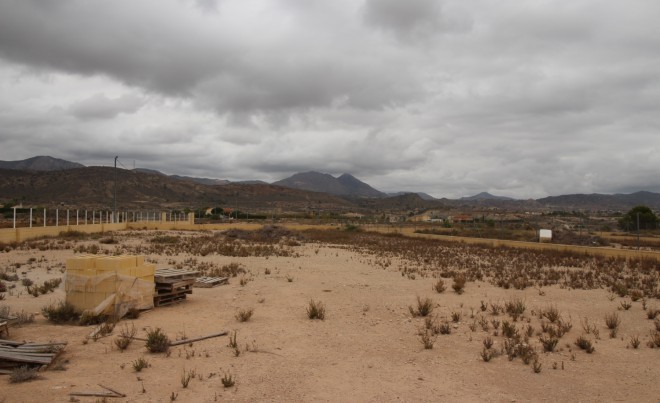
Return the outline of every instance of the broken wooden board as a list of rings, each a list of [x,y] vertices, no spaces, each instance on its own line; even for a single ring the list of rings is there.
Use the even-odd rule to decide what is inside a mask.
[[[36,367],[47,366],[51,365],[55,360],[64,350],[65,342],[43,343],[32,343],[18,342],[0,339],[0,369],[9,370],[22,366]]]
[[[205,288],[211,288],[223,284],[228,284],[229,278],[227,277],[198,277],[194,284],[194,287]]]

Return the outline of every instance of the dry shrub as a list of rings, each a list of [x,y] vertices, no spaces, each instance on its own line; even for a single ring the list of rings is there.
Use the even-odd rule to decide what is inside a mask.
[[[324,320],[326,311],[324,304],[320,301],[316,301],[313,299],[311,299],[308,305],[307,310],[307,314],[308,318],[313,320],[315,319]]]
[[[433,310],[433,301],[429,298],[425,298],[423,299],[417,296],[417,307],[409,306],[409,310],[412,316],[417,317],[425,317],[431,314]]]
[[[455,278],[454,276],[452,287],[457,294],[463,294],[466,282],[466,281],[465,277],[461,276],[456,276]]]
[[[586,352],[590,354],[594,352],[596,350],[593,346],[591,341],[582,336],[579,336],[576,341],[575,344],[576,345],[581,349],[586,351]]]
[[[608,329],[612,330],[616,330],[620,324],[620,320],[617,314],[615,313],[611,313],[613,314],[606,314],[604,319],[606,325]]]
[[[223,385],[225,388],[229,388],[235,385],[235,380],[232,374],[230,373],[224,373],[223,378],[222,376],[221,381]]]
[[[145,345],[149,352],[154,353],[168,352],[170,345],[170,341],[168,337],[163,332],[159,327],[155,329],[149,329],[147,332],[147,340]]]
[[[236,320],[240,322],[244,322],[249,321],[253,314],[254,309],[252,308],[248,308],[250,309],[240,309],[235,315]]]
[[[425,349],[433,349],[434,344],[436,339],[436,337],[433,332],[427,329],[425,329],[419,333],[420,337],[420,341],[423,345]]]
[[[444,282],[442,279],[438,279],[438,281],[433,285],[433,289],[438,293],[441,293],[445,291],[446,287]]]
[[[42,307],[42,314],[51,322],[59,324],[66,323],[72,323],[76,321],[80,316],[76,309],[73,305],[65,301],[61,301],[57,304],[52,304]]]
[[[14,368],[10,374],[10,383],[20,383],[40,379],[37,368],[31,368],[27,366],[21,366],[21,367]]]
[[[121,351],[126,350],[133,340],[137,331],[137,330],[132,323],[130,328],[126,324],[120,331],[120,336],[114,340],[115,346]]]

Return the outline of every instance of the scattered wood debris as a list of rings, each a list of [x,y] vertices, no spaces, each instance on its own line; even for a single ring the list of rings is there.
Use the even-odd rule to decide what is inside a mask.
[[[99,384],[99,386],[106,390],[97,392],[96,391],[92,391],[72,392],[68,394],[71,396],[77,396],[96,397],[113,398],[126,397],[126,395],[122,393],[103,385]]]
[[[229,278],[227,277],[198,277],[194,283],[194,287],[205,288],[211,288],[223,284],[228,284]]]
[[[170,347],[191,343],[198,341],[227,335],[228,333],[226,330],[221,332],[199,337],[193,338],[188,338],[171,342],[169,344]],[[134,337],[133,335],[132,339],[142,341],[148,341],[144,338]],[[119,335],[119,337],[123,337],[127,338],[130,336]]]
[[[198,337],[189,339],[185,339],[172,342],[170,342],[170,346],[174,346],[191,343],[194,342],[211,338],[223,336],[227,335],[228,334],[227,330],[222,332],[216,333],[205,336]]]
[[[63,352],[66,342],[36,343],[19,342],[0,339],[0,374],[7,374],[17,367],[26,366],[30,368],[46,368],[52,364],[59,355]]]

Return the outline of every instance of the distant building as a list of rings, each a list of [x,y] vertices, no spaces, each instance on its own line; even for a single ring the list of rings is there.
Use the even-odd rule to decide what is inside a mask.
[[[551,242],[552,240],[552,230],[546,229],[540,229],[539,232],[539,242]]]

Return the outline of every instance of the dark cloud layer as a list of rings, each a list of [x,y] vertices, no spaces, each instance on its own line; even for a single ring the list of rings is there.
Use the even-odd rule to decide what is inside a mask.
[[[660,26],[654,19],[660,12],[660,2],[645,0],[625,3],[590,0],[563,3],[473,0],[270,1],[208,0],[84,1],[0,0],[0,159],[17,159],[45,153],[87,164],[108,164],[117,153],[127,162],[172,173],[234,179],[278,180],[297,171],[320,170],[335,174],[350,172],[383,190],[419,190],[439,196],[457,197],[484,191],[518,197],[534,197],[573,192],[612,192],[643,189],[660,191],[655,174],[659,168],[657,131],[660,126]]]

